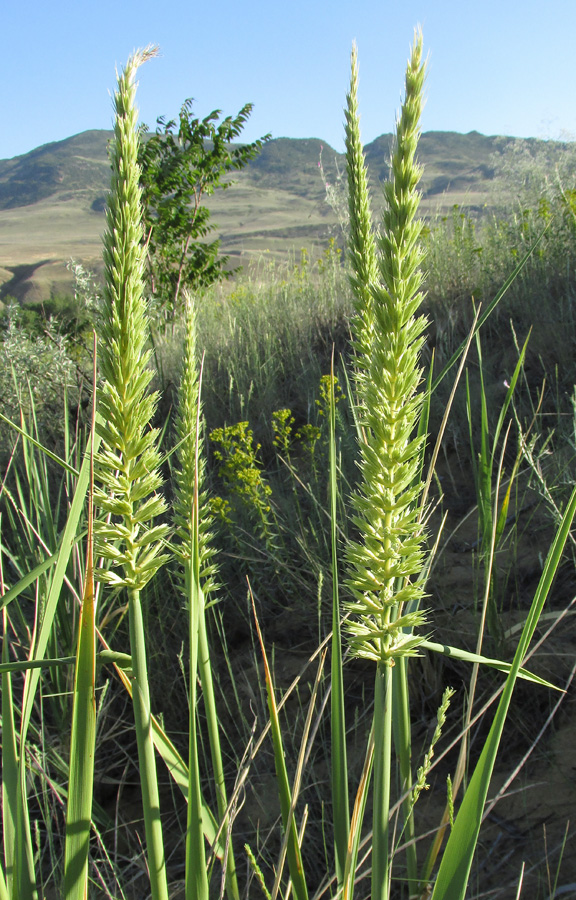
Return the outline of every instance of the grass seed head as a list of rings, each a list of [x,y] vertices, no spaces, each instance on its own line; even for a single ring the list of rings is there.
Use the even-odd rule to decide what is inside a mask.
[[[157,395],[147,391],[153,374],[149,366],[147,303],[144,296],[144,254],[142,243],[141,192],[139,185],[137,111],[135,104],[135,74],[141,64],[156,53],[153,47],[134,54],[118,78],[118,86],[114,97],[115,123],[111,154],[112,180],[108,201],[104,242],[105,284],[100,347],[100,363],[103,380],[98,396],[101,422],[97,427],[104,441],[96,462],[96,478],[99,486],[94,499],[111,520],[97,528],[98,552],[123,572],[100,571],[101,580],[140,589],[167,559],[159,551],[168,529],[163,525],[150,528],[150,521],[166,512],[164,500],[158,492],[162,482],[159,470],[158,430],[150,427],[157,403]]]
[[[354,342],[359,355],[359,373],[356,379],[360,418],[366,439],[361,446],[361,486],[355,498],[355,523],[360,536],[348,546],[349,586],[353,595],[348,632],[354,653],[391,666],[397,656],[415,655],[421,639],[411,633],[426,617],[418,608],[425,588],[416,580],[424,565],[424,538],[418,519],[418,500],[422,490],[419,473],[425,437],[415,437],[424,395],[417,393],[422,377],[419,361],[426,319],[414,315],[422,300],[422,251],[418,242],[422,227],[417,215],[419,196],[417,189],[421,171],[415,160],[425,74],[421,35],[417,32],[406,76],[406,96],[398,123],[391,165],[391,180],[386,186],[387,206],[375,254],[368,213],[369,208],[356,105],[356,63],[353,55],[352,82],[347,111],[347,150],[350,187],[352,282],[356,293],[357,311],[354,326]],[[411,611],[402,614],[407,602]]]

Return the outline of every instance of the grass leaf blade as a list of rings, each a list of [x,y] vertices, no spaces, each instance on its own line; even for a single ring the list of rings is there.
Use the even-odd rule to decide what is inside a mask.
[[[576,511],[576,487],[572,494],[546,561],[543,572],[524,626],[514,658],[491,729],[461,805],[445,849],[432,896],[432,900],[464,900],[465,895],[482,819],[483,810],[505,721],[518,672],[528,649],[554,578],[557,571]]]
[[[88,861],[92,811],[96,732],[96,637],[93,544],[94,437],[95,429],[95,403],[94,399],[91,434],[91,457],[88,508],[88,526],[85,576],[80,618],[73,701],[64,862],[64,900],[88,900]],[[96,376],[96,340],[94,336],[94,366],[93,381],[95,398]]]
[[[338,576],[337,507],[338,491],[336,453],[334,377],[334,359],[332,355],[330,394],[330,442],[329,446],[330,468],[331,552],[332,584],[333,597],[331,659],[331,777],[336,875],[338,886],[342,886],[343,882],[349,835],[350,821],[348,787],[348,769],[347,762],[342,650],[340,620],[341,613],[340,606]]]

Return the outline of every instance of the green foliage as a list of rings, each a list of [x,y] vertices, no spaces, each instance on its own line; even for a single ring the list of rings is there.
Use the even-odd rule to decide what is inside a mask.
[[[219,240],[205,240],[215,227],[203,199],[217,190],[229,187],[228,175],[246,166],[258,153],[269,135],[250,144],[232,145],[233,141],[239,137],[252,111],[252,104],[246,104],[235,117],[229,116],[220,122],[220,110],[215,110],[201,120],[192,115],[193,100],[187,99],[181,107],[178,121],[159,118],[156,133],[140,143],[139,156],[144,213],[144,237],[146,248],[146,269],[151,289],[167,318],[173,320],[181,306],[180,298],[183,285],[193,291],[230,275],[226,268],[228,258],[219,256]]]
[[[19,323],[24,331],[30,336],[37,337],[45,335],[48,330],[53,332],[57,329],[59,333],[68,336],[78,336],[91,325],[90,318],[86,311],[79,306],[76,297],[69,295],[54,295],[47,300],[39,302],[29,303],[19,309]],[[13,308],[15,301],[5,307],[0,318],[0,330],[9,329],[10,325],[11,307]]]
[[[222,428],[214,429],[210,434],[210,441],[219,447],[214,450],[214,457],[219,462],[218,472],[231,494],[258,524],[263,536],[269,535],[271,507],[269,499],[272,493],[272,489],[262,476],[262,465],[258,458],[260,444],[254,445],[253,432],[248,422],[244,421]]]
[[[273,443],[279,452],[285,454],[288,458],[290,451],[290,446],[292,442],[293,427],[295,420],[290,409],[286,409],[277,410],[272,413],[272,427],[274,435]]]
[[[507,175],[517,187],[516,202],[507,201],[506,206],[478,217],[474,212],[455,205],[450,214],[430,219],[425,235],[428,264],[426,281],[428,300],[436,334],[436,351],[442,357],[452,353],[467,332],[472,316],[472,299],[485,310],[515,267],[528,254],[527,262],[508,288],[505,302],[500,304],[484,329],[493,345],[499,348],[495,355],[501,371],[503,359],[510,366],[512,345],[502,334],[508,335],[510,318],[521,343],[532,329],[527,362],[549,377],[557,364],[567,391],[576,378],[573,353],[566,341],[553,338],[557,327],[564,334],[573,330],[573,274],[576,263],[576,222],[571,198],[574,187],[573,169],[569,164],[573,150],[566,150],[566,158],[557,157],[558,168],[554,178],[546,168],[527,180],[521,190],[522,166],[511,149]],[[521,167],[515,176],[512,170],[514,161]]]
[[[320,380],[320,397],[315,401],[318,408],[318,413],[320,417],[329,417],[331,402],[336,406],[342,400],[346,398],[336,376],[328,375],[323,375]]]
[[[311,483],[320,490],[324,487],[326,465],[328,458],[330,407],[346,399],[336,376],[325,375],[319,379],[318,395],[310,407],[310,415],[319,423],[305,422],[295,429],[296,419],[290,408],[272,410],[270,426],[272,437],[270,450],[274,452],[263,459],[263,449],[260,443],[255,443],[253,429],[247,420],[212,430],[209,436],[213,448],[212,453],[217,465],[215,470],[227,495],[211,497],[209,501],[214,515],[238,538],[243,531],[242,524],[243,516],[247,516],[251,527],[271,545],[274,532],[286,547],[292,542],[289,523],[280,521],[287,496],[296,500],[298,518],[303,514],[302,503]],[[304,532],[308,529],[302,520],[301,525]],[[312,540],[312,535],[307,533],[306,540]],[[339,424],[341,431],[345,424],[340,420]],[[300,492],[295,486],[298,482],[301,486]]]
[[[79,399],[75,366],[71,356],[69,342],[54,321],[49,321],[42,332],[29,330],[26,317],[15,303],[10,303],[5,312],[4,329],[0,341],[0,395],[2,399],[2,412],[5,417],[19,424],[21,415],[33,418],[36,427],[44,440],[61,441],[64,431],[61,409],[65,396],[74,407]],[[3,423],[0,429],[0,450],[4,454],[13,446],[13,436]]]
[[[303,446],[310,455],[312,457],[314,457],[316,446],[321,437],[321,429],[310,423],[306,423],[300,427],[295,437],[300,440]]]
[[[516,461],[508,478],[503,500],[499,509],[496,501],[500,492],[501,464],[495,479],[494,472],[498,452],[502,457],[508,441],[508,433],[501,439],[507,413],[514,400],[514,393],[523,368],[528,341],[524,344],[510,382],[506,382],[506,394],[494,428],[494,433],[491,439],[486,392],[483,374],[483,363],[480,338],[477,333],[476,344],[479,364],[480,396],[473,401],[470,394],[468,371],[466,376],[467,408],[471,448],[472,468],[476,490],[478,513],[478,536],[477,557],[483,569],[486,582],[483,614],[486,618],[487,630],[499,648],[503,637],[500,610],[503,592],[498,586],[497,570],[494,565],[494,555],[503,543],[512,491],[516,489],[516,477],[525,452],[521,447],[518,451]],[[479,447],[475,446],[474,432],[477,425],[473,411],[477,406],[480,410],[480,434]],[[523,437],[526,443],[528,434]]]
[[[331,237],[328,242],[327,246],[324,250],[321,257],[317,261],[318,274],[323,275],[332,268],[339,269],[342,265],[342,249],[337,245],[335,237]]]
[[[205,350],[203,385],[203,406],[209,429],[246,419],[250,420],[266,453],[270,451],[274,435],[269,431],[273,413],[280,408],[289,408],[295,418],[297,431],[302,422],[315,425],[309,414],[310,406],[315,406],[317,386],[323,373],[329,371],[333,342],[337,353],[347,353],[351,294],[345,269],[331,253],[331,264],[319,268],[311,259],[303,274],[300,265],[296,276],[294,262],[279,263],[265,254],[250,264],[236,277],[232,291],[227,290],[228,285],[215,285],[205,293],[198,309],[198,346]],[[172,343],[167,343],[166,364],[178,357],[178,348]]]
[[[554,202],[560,192],[568,190],[573,186],[576,158],[576,149],[573,141],[554,141],[535,139],[520,139],[512,140],[500,139],[500,146],[492,156],[491,162],[494,168],[495,182],[495,200],[500,217],[509,213],[511,204],[509,199],[505,200],[503,194],[503,185],[511,192],[513,199],[512,207],[526,208],[532,206],[536,200],[545,205],[549,201]]]
[[[555,507],[559,525],[513,664],[414,635],[431,563],[424,547],[422,484],[423,383],[421,239],[430,251],[434,272],[443,257],[454,292],[480,282],[487,301],[497,272],[526,250],[541,227],[548,229],[518,280],[527,292],[535,272],[554,291],[554,265],[574,251],[574,196],[547,194],[525,214],[482,228],[458,210],[425,235],[417,216],[419,170],[414,158],[423,76],[420,37],[416,39],[410,62],[381,236],[373,233],[357,116],[355,56],[347,113],[352,280],[355,300],[354,349],[346,351],[352,301],[337,247],[331,242],[318,262],[307,252],[284,267],[261,261],[228,292],[216,284],[154,348],[167,382],[181,370],[172,452],[151,425],[158,411],[148,333],[150,309],[145,300],[133,76],[144,55],[133,57],[119,81],[113,186],[105,238],[106,286],[102,316],[95,310],[102,337],[98,460],[100,547],[106,558],[92,606],[79,613],[88,453],[81,467],[67,418],[61,417],[67,454],[61,481],[50,480],[55,457],[38,446],[45,424],[34,409],[50,367],[34,368],[45,335],[30,336],[14,321],[5,332],[5,366],[23,399],[19,450],[1,487],[2,691],[3,854],[0,860],[1,900],[29,900],[60,887],[62,809],[69,786],[87,803],[72,816],[67,841],[83,880],[88,849],[90,890],[110,898],[178,896],[185,848],[184,896],[252,896],[254,876],[265,896],[362,895],[371,869],[373,897],[427,895],[439,853],[422,870],[413,805],[434,777],[450,693],[446,691],[428,737],[419,729],[451,666],[484,663],[506,675],[505,695],[456,818],[453,810],[462,776],[456,773],[446,816],[455,826],[434,889],[438,900],[463,896],[476,846],[486,795],[515,677],[529,677],[521,666],[569,536],[576,500]],[[513,494],[494,507],[492,473],[511,412],[524,438],[517,388],[531,377],[519,344],[511,368],[497,345],[498,379],[480,359],[480,405],[471,369],[468,409],[480,413],[478,467],[465,458],[468,500],[476,474],[483,534],[500,539]],[[97,753],[67,755],[72,670],[80,620],[120,648],[87,652],[78,703],[96,724]],[[95,803],[90,824],[91,766],[115,773],[109,744],[121,759],[114,832]],[[522,453],[545,486],[543,466],[553,461],[563,484],[572,478],[574,391],[567,392],[570,447],[533,459],[533,442],[521,441]],[[428,589],[435,600],[434,628],[474,620],[464,592],[438,590],[433,569]],[[248,574],[263,630],[278,644],[269,665],[262,641],[264,671],[235,598],[244,593]],[[155,753],[175,786],[173,853],[164,860],[160,828],[171,793],[156,790]],[[415,665],[434,670],[429,660],[409,660],[415,652],[444,654],[446,668],[426,693]],[[141,778],[147,846],[136,823],[122,783]],[[176,533],[169,542],[159,472],[173,463],[170,491]],[[295,692],[282,690],[309,654],[320,657],[316,680],[298,675]],[[356,654],[377,662],[345,661],[340,640],[341,623]],[[122,719],[122,691],[134,696],[135,730]],[[348,586],[339,583],[342,552],[350,534]],[[273,826],[272,788],[278,786],[283,825]],[[83,896],[73,866],[63,897]],[[375,828],[370,839],[363,822],[371,792]],[[396,781],[398,826],[387,832]],[[116,675],[102,691],[102,665],[114,665]],[[70,342],[62,340],[63,382],[70,363]],[[341,352],[337,377],[329,366],[334,341]],[[555,587],[572,589],[572,563]],[[364,675],[376,668],[374,704]],[[332,631],[330,676],[322,653]],[[159,569],[167,556],[183,578]],[[201,404],[198,351],[205,348]],[[170,734],[151,712],[158,703]],[[511,476],[524,479],[518,454]],[[412,734],[423,752],[412,759]],[[342,601],[353,615],[341,622]],[[224,585],[214,586],[214,564]],[[565,398],[557,390],[557,415]],[[409,715],[413,696],[420,709]]]

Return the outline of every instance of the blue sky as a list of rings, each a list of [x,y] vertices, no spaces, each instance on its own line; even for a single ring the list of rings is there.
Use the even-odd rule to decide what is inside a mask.
[[[349,73],[349,53],[355,38],[359,49],[362,135],[365,143],[392,129],[402,93],[403,73],[415,24],[422,24],[429,71],[423,129],[556,138],[564,134],[576,135],[575,0],[330,0],[209,0],[50,0],[14,0],[3,5],[0,67],[0,158],[9,158],[90,128],[110,128],[115,66],[121,66],[135,47],[157,43],[162,55],[141,69],[138,99],[142,120],[153,127],[157,116],[175,117],[183,100],[194,96],[199,116],[221,107],[225,114],[235,113],[247,101],[256,105],[245,136],[248,141],[270,131],[274,137],[317,137],[341,151],[343,108]]]

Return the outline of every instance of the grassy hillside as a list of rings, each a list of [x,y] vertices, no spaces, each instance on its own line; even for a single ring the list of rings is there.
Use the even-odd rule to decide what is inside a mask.
[[[79,134],[65,140],[44,145],[24,155],[7,160],[0,160],[0,210],[12,209],[37,203],[47,198],[56,196],[64,201],[70,193],[75,197],[90,202],[107,189],[109,181],[109,166],[107,154],[107,144],[112,132],[94,130]]]
[[[112,132],[93,130],[44,146],[11,160],[0,160],[0,298],[11,295],[26,303],[71,289],[71,279],[65,263],[72,258],[98,270],[101,253],[100,241],[104,223],[104,208],[109,179],[107,144]],[[222,250],[236,261],[246,260],[267,251],[275,258],[285,258],[291,251],[324,245],[337,228],[336,216],[325,200],[325,190],[318,164],[321,153],[325,176],[332,183],[345,166],[343,156],[317,139],[278,138],[267,144],[258,158],[235,177],[235,184],[226,192],[218,192],[208,201],[222,241]],[[421,137],[420,158],[424,166],[422,211],[429,216],[444,211],[457,203],[479,212],[490,203],[494,176],[492,156],[513,139],[482,136],[475,131],[465,135],[448,132],[427,132]],[[387,177],[392,135],[384,134],[365,147],[376,208],[379,204],[379,183]]]

